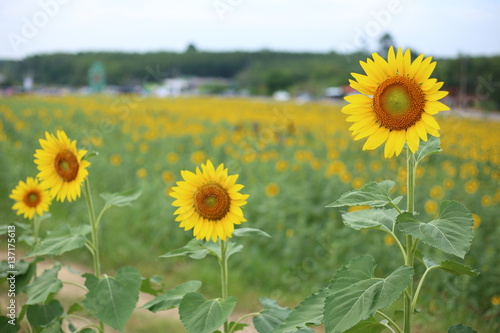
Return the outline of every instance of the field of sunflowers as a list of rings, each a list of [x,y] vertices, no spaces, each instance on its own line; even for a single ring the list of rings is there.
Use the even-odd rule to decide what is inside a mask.
[[[394,240],[375,230],[356,233],[343,226],[339,210],[325,207],[346,191],[359,188],[367,182],[388,179],[396,181],[395,195],[405,193],[406,166],[404,156],[384,159],[382,148],[368,152],[361,151],[363,142],[352,141],[341,105],[323,102],[301,104],[254,99],[195,97],[161,99],[121,95],[117,96],[58,97],[20,96],[0,99],[0,206],[2,225],[24,220],[11,209],[13,201],[7,197],[19,180],[37,175],[33,156],[46,132],[64,131],[90,154],[89,178],[94,194],[139,189],[143,193],[133,206],[109,212],[102,224],[102,264],[109,270],[126,264],[136,267],[143,276],[163,275],[172,286],[186,278],[217,281],[218,267],[207,262],[195,266],[187,259],[160,259],[160,255],[182,246],[192,238],[192,233],[179,229],[169,193],[181,177],[181,170],[192,170],[209,159],[216,164],[224,163],[230,174],[239,174],[238,183],[245,185],[243,193],[251,195],[243,208],[247,221],[242,226],[260,228],[273,238],[245,240],[246,249],[232,264],[231,288],[249,300],[247,307],[252,308],[258,297],[267,295],[291,306],[329,281],[335,270],[350,259],[368,252],[388,271],[396,267]],[[500,268],[498,261],[500,232],[498,212],[500,205],[500,122],[478,117],[458,117],[452,110],[439,114],[442,153],[429,156],[416,175],[416,210],[423,216],[435,216],[438,208],[437,200],[448,199],[461,202],[473,213],[475,237],[465,263],[481,272],[477,277],[447,275],[436,271],[427,287],[429,293],[421,300],[422,312],[431,314],[439,327],[447,327],[457,318],[467,318],[479,328],[493,332],[500,329]],[[86,207],[81,197],[72,206],[55,201],[51,207],[51,217],[41,223],[42,236],[62,222],[77,225],[86,221]],[[91,260],[87,253],[75,251],[64,256],[64,261],[88,264]],[[217,294],[217,283],[207,283],[208,293]],[[432,249],[423,247],[423,251],[433,253]]]

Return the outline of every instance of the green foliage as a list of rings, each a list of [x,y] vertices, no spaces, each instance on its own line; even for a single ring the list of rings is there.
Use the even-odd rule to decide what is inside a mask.
[[[325,330],[328,333],[341,333],[357,324],[360,321],[374,315],[377,310],[384,308],[392,304],[408,286],[413,275],[413,268],[406,266],[401,266],[393,272],[386,278],[376,278],[374,275],[376,264],[373,258],[369,256],[361,256],[352,260],[345,266],[339,269],[334,276],[328,288],[327,296],[325,302],[324,318]]]
[[[473,230],[472,232],[473,220],[471,214],[464,206],[457,202],[447,200],[442,202],[439,209],[439,215],[436,219],[428,223],[419,222],[416,217],[409,213],[404,213],[397,217],[398,226],[401,231],[411,235],[416,238],[429,245],[439,249],[444,252],[463,258],[468,251],[473,237]]]
[[[236,304],[236,298],[232,297],[232,296],[226,299],[216,299],[208,300],[201,295],[193,292],[185,295],[179,305],[179,312],[180,318],[189,333],[211,333],[221,326],[228,319]]]
[[[57,277],[58,273],[61,268],[61,265],[55,265],[53,268],[45,270],[40,276],[36,277],[34,281],[29,285],[27,286],[26,291],[28,298],[26,302],[28,305],[45,302],[51,295],[58,292],[62,287],[62,283]]]
[[[260,333],[272,333],[275,329],[281,325],[291,312],[290,308],[286,307],[282,307],[278,305],[277,301],[264,297],[259,299],[259,301],[263,307],[258,316],[254,317],[253,322],[256,330]]]
[[[305,328],[309,325],[319,325],[323,323],[323,313],[327,290],[324,288],[309,296],[288,315],[282,324],[273,331],[275,333],[293,333],[300,329]]]
[[[379,333],[386,329],[386,326],[378,322],[372,317],[369,318],[361,321],[357,324],[351,328],[344,332],[347,333]]]
[[[159,311],[171,309],[179,306],[180,303],[185,294],[197,291],[201,286],[201,281],[188,281],[174,288],[166,293],[159,296],[147,303],[141,307],[147,309],[154,313]]]
[[[388,204],[397,205],[402,198],[402,195],[392,199],[389,191],[394,187],[394,182],[390,180],[385,180],[378,183],[373,182],[365,185],[360,190],[355,190],[342,194],[340,198],[333,203],[325,207],[359,206],[364,205],[374,207],[382,207]]]
[[[448,333],[478,333],[470,327],[461,324],[459,325],[454,325],[449,328]]]
[[[6,333],[15,333],[19,331],[20,327],[17,321],[17,320],[3,316],[0,316],[0,331]],[[8,322],[11,321],[11,323]],[[10,324],[13,323],[15,324]]]
[[[116,275],[111,277],[105,276],[100,279],[89,273],[82,275],[86,278],[85,285],[89,290],[84,301],[82,302],[83,306],[104,323],[119,331],[123,330],[134,309],[137,302],[141,283],[141,278],[139,273],[134,267],[122,267],[117,271]]]
[[[414,154],[415,160],[415,164],[418,165],[424,158],[428,156],[442,151],[440,144],[440,139],[436,137],[432,136],[429,135],[427,141],[421,141],[420,144],[418,151]]]
[[[63,315],[63,308],[61,304],[58,300],[53,300],[45,304],[37,304],[29,305],[27,309],[27,316],[28,320],[32,326],[37,327],[43,327],[47,326],[56,320]],[[60,323],[59,326],[60,329]]]
[[[137,200],[143,192],[140,190],[128,190],[123,192],[115,193],[103,193],[99,195],[105,200],[105,205],[102,210],[105,210],[112,206],[121,207],[127,206],[131,206],[133,202]]]
[[[67,224],[62,224],[47,233],[46,237],[26,254],[26,257],[30,257],[50,255],[60,255],[66,252],[84,247],[87,239],[86,236],[91,230],[89,225],[81,225],[73,227]]]
[[[476,277],[479,273],[478,271],[464,264],[451,260],[445,260],[440,263],[439,264],[435,262],[428,258],[424,257],[423,260],[425,264],[428,269],[432,269],[437,268],[449,273],[459,276],[460,275],[467,275],[472,277]]]
[[[382,230],[389,233],[393,232],[394,228],[394,224],[397,217],[399,213],[394,209],[366,209],[368,210],[363,210],[346,213],[342,215],[343,220],[344,224],[356,230],[367,229],[373,229]]]

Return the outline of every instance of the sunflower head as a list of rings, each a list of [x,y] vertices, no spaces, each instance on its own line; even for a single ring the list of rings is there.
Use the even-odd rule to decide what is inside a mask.
[[[447,96],[447,92],[438,90],[442,87],[443,82],[437,82],[437,79],[429,78],[436,65],[431,56],[424,59],[424,55],[420,55],[412,62],[410,49],[404,53],[400,47],[396,54],[391,46],[386,61],[376,53],[372,54],[373,59],[369,59],[365,62],[360,61],[361,66],[367,75],[352,73],[355,80],[350,80],[350,86],[361,93],[345,97],[348,103],[341,111],[349,115],[347,121],[355,123],[350,127],[355,140],[367,138],[363,150],[372,150],[385,143],[384,154],[386,158],[399,155],[406,143],[413,154],[418,150],[420,139],[427,141],[428,134],[439,137],[439,126],[433,116],[441,111],[450,110],[447,106],[437,100]]]
[[[17,215],[23,214],[24,218],[33,219],[35,214],[42,216],[44,213],[49,211],[49,206],[51,203],[51,199],[49,191],[43,188],[35,178],[28,177],[25,182],[21,180],[18,184],[12,191],[9,197],[17,202],[12,207],[12,209],[17,211]]]
[[[71,141],[67,136],[64,131],[57,131],[57,137],[47,132],[45,133],[46,139],[39,139],[42,149],[36,149],[35,160],[39,173],[37,177],[41,180],[43,186],[50,190],[51,197],[61,201],[65,200],[72,201],[79,197],[81,193],[81,185],[88,174],[87,167],[91,164],[83,158],[87,150],[77,150],[75,140]]]
[[[238,192],[245,186],[235,183],[239,175],[228,175],[228,171],[221,163],[216,169],[210,160],[201,165],[201,170],[197,166],[195,174],[189,171],[180,171],[184,180],[176,183],[177,187],[172,188],[170,195],[176,199],[172,205],[179,208],[173,214],[178,215],[175,220],[180,222],[180,227],[186,230],[193,229],[194,236],[198,239],[211,240],[215,242],[219,239],[224,240],[232,235],[235,225],[245,221],[241,207],[246,204],[248,196]]]

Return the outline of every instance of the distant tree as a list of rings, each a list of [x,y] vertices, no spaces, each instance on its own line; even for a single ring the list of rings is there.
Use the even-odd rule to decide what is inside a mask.
[[[390,46],[392,46],[396,47],[395,42],[393,38],[390,34],[391,33],[386,32],[380,37],[379,42],[379,53],[383,54],[387,54],[386,53]]]
[[[185,52],[186,53],[194,53],[198,52],[197,48],[196,47],[193,43],[190,43],[187,48]]]

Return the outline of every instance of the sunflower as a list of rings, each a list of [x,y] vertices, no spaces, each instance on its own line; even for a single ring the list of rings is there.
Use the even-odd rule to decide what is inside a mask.
[[[177,187],[172,188],[171,196],[176,199],[173,203],[173,206],[179,207],[174,214],[178,215],[175,220],[181,222],[179,226],[187,230],[193,229],[193,235],[198,239],[212,240],[216,242],[218,238],[225,241],[227,237],[231,237],[234,230],[234,225],[245,221],[241,207],[247,203],[246,200],[249,195],[245,195],[238,192],[245,186],[235,183],[239,175],[232,175],[228,176],[228,171],[222,163],[216,170],[209,159],[206,163],[201,165],[201,171],[197,166],[196,173],[184,170],[180,172],[184,180],[177,182]]]
[[[18,184],[12,191],[10,198],[17,202],[12,207],[13,210],[17,210],[17,215],[23,214],[24,218],[33,219],[35,213],[42,217],[44,212],[48,212],[51,199],[49,191],[43,188],[35,178],[28,177],[25,182],[21,180]]]
[[[37,167],[40,172],[37,176],[41,181],[43,186],[50,189],[51,197],[63,202],[66,198],[71,202],[81,195],[81,185],[88,174],[87,168],[91,163],[82,159],[87,150],[76,150],[76,141],[70,141],[64,131],[57,131],[57,137],[47,132],[46,133],[46,139],[39,139],[42,149],[37,149],[34,156]]]
[[[342,112],[350,115],[346,120],[354,123],[350,128],[355,140],[368,137],[362,150],[373,150],[385,142],[384,156],[388,158],[399,155],[406,143],[413,154],[419,149],[420,139],[427,141],[428,134],[439,137],[439,126],[433,116],[441,111],[449,110],[449,107],[437,100],[446,96],[449,92],[439,90],[444,82],[437,82],[437,79],[429,78],[437,63],[432,61],[432,57],[424,58],[423,54],[419,56],[412,62],[410,49],[404,53],[400,47],[395,55],[393,46],[388,51],[387,61],[376,53],[372,53],[373,59],[368,58],[367,62],[359,61],[366,75],[351,73],[355,80],[350,80],[350,86],[361,93],[345,97],[346,101],[350,103],[342,108]]]

